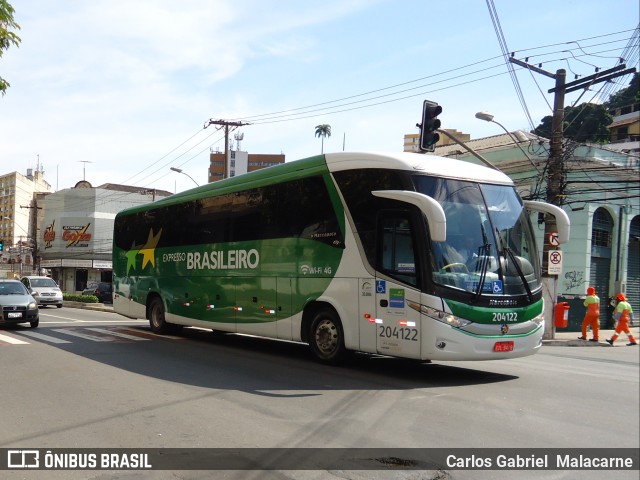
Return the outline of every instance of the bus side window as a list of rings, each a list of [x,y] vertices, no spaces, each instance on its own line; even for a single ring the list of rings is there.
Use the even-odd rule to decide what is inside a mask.
[[[417,286],[416,263],[416,257],[413,239],[413,234],[408,212],[381,212],[378,223],[378,269],[393,278],[413,286]]]

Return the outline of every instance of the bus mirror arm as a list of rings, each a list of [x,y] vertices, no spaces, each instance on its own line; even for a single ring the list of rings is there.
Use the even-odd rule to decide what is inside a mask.
[[[559,207],[548,203],[536,201],[524,201],[525,208],[532,211],[547,213],[555,217],[558,233],[558,240],[561,245],[569,241],[570,233],[570,220],[566,212]]]
[[[395,190],[382,190],[378,191],[371,191],[374,196],[396,200],[414,205],[420,209],[427,219],[429,226],[431,241],[440,242],[446,241],[446,217],[441,205],[433,198],[418,192],[413,191]]]

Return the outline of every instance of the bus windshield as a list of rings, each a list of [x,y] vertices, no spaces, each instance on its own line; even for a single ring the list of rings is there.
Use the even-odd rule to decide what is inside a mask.
[[[447,223],[446,242],[432,242],[430,254],[433,281],[442,286],[465,291],[477,297],[484,295],[531,295],[539,289],[540,268],[532,228],[526,212],[513,186],[483,184],[467,181],[421,176],[414,176],[416,190],[437,200],[445,212]]]

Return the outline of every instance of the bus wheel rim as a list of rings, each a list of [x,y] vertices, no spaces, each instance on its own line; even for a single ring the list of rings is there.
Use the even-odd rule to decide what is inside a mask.
[[[162,324],[161,316],[161,312],[159,308],[157,308],[157,307],[153,309],[151,317],[153,323],[155,327],[160,327]]]
[[[326,355],[328,355],[335,351],[338,345],[338,330],[335,324],[331,320],[325,319],[319,323],[315,331],[315,341],[319,351]]]

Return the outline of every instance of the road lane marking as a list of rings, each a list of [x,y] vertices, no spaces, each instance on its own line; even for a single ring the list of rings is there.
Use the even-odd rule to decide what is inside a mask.
[[[53,329],[53,331],[67,335],[75,336],[81,338],[97,342],[109,342],[113,340],[102,337],[92,336],[94,335],[84,334],[73,330],[57,329]]]
[[[6,343],[18,345],[25,344],[29,344],[29,342],[26,342],[22,340],[9,336],[1,334],[0,335],[0,341],[6,342]]]
[[[21,332],[21,334],[24,335],[47,342],[51,343],[60,344],[70,343],[72,342],[62,339],[61,339],[40,333],[36,332],[29,331]]]
[[[137,341],[146,341],[150,339],[137,336],[131,335],[112,330],[100,328],[94,328],[88,327],[85,329],[101,333],[118,337],[132,340]]]
[[[152,332],[148,330],[140,330],[133,328],[127,328],[126,330],[133,332],[137,335],[139,335],[150,339],[155,338],[175,340],[181,340],[185,338],[183,337],[176,336],[164,334],[157,334]]]

